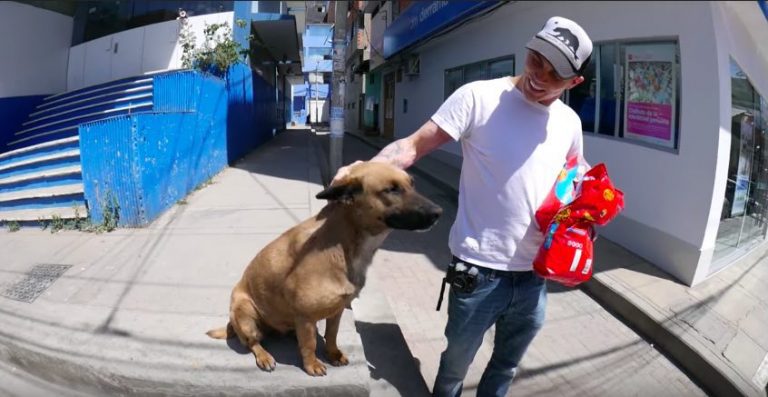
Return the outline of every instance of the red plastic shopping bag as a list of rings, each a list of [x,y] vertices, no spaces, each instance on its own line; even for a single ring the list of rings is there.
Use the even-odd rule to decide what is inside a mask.
[[[562,223],[552,222],[545,234],[545,240],[538,252],[533,262],[534,270],[541,277],[572,287],[589,280],[592,274],[593,248],[593,234],[590,225],[584,224],[567,225]]]
[[[615,187],[609,178],[604,164],[599,164],[585,173],[574,185],[572,193],[572,200],[567,202],[557,195],[557,184],[563,182],[560,177],[553,188],[555,198],[563,204],[552,215],[552,208],[558,203],[551,198],[536,213],[537,222],[549,222],[544,230],[545,239],[534,260],[534,270],[540,276],[568,286],[575,286],[589,279],[592,275],[593,243],[594,238],[593,225],[605,225],[622,211],[624,206],[623,192]]]

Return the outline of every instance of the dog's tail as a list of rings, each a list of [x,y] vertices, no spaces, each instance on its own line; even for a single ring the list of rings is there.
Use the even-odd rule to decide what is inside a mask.
[[[234,328],[233,330],[231,323],[228,322],[226,326],[220,328],[209,330],[206,334],[210,337],[216,339],[228,339],[235,336]]]

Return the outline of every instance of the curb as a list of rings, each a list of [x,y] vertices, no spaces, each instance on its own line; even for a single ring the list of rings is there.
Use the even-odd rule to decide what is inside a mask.
[[[680,368],[709,395],[718,396],[748,396],[732,382],[715,366],[673,332],[656,321],[647,313],[632,303],[608,284],[593,275],[593,278],[585,283],[580,287],[585,293],[631,328],[645,339],[652,341],[660,352]]]

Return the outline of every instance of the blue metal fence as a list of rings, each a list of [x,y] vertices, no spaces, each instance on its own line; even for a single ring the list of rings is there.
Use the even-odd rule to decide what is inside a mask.
[[[249,67],[238,64],[229,70],[225,80],[191,70],[155,77],[154,86],[155,111],[121,116],[84,124],[79,127],[83,183],[90,216],[94,222],[101,222],[107,209],[119,215],[119,225],[133,227],[148,224],[199,185],[245,154],[272,137],[275,104],[274,89],[258,76],[253,76]]]

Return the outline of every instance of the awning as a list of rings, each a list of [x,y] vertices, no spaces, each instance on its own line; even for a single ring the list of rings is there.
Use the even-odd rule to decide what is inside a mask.
[[[261,63],[267,61],[271,61],[286,64],[298,64],[301,62],[299,44],[295,19],[293,15],[275,14],[260,13],[256,19],[252,19],[251,24],[251,32],[255,38],[251,44],[251,58],[253,63]]]

